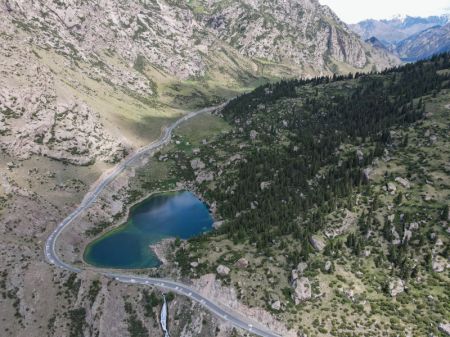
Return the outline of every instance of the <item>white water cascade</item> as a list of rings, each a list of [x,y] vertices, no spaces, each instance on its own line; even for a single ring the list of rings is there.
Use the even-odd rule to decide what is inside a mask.
[[[162,329],[164,332],[164,337],[170,337],[167,324],[167,305],[165,295],[164,296],[164,301],[161,312],[160,321]]]

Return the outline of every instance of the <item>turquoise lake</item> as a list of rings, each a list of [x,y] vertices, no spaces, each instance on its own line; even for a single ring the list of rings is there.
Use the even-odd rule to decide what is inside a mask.
[[[213,219],[207,206],[193,194],[187,191],[156,194],[131,208],[127,222],[121,226],[107,233],[91,243],[87,247],[84,256],[85,262],[98,267],[124,269],[135,269],[156,267],[160,265],[160,261],[152,251],[149,246],[158,242],[165,238],[176,237],[183,239],[187,239],[211,230]]]

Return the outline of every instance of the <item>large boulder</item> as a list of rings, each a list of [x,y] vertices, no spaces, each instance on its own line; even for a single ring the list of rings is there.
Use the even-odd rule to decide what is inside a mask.
[[[307,269],[308,265],[306,262],[300,262],[297,267],[297,270],[300,275],[303,275],[304,271]]]
[[[410,182],[406,179],[404,178],[398,177],[394,180],[397,182],[404,187],[404,188],[409,189],[411,186]]]
[[[433,271],[439,273],[444,272],[448,267],[449,269],[449,264],[447,260],[444,258],[440,256],[436,256],[435,258],[434,256],[432,263],[432,267]]]
[[[312,288],[309,279],[305,277],[301,277],[293,282],[293,284],[294,292],[292,296],[294,301],[296,305],[300,304],[300,303],[311,299],[312,295]]]
[[[291,275],[291,281],[293,282],[297,280],[300,274],[301,277],[302,276],[304,272],[307,268],[308,267],[307,263],[303,262],[300,262],[297,267],[297,268],[292,270]]]
[[[325,243],[323,240],[323,239],[316,235],[314,235],[310,238],[310,242],[314,249],[318,251],[322,251],[325,247]]]
[[[247,268],[249,266],[249,262],[248,260],[244,258],[240,258],[235,264],[237,268],[243,269]]]
[[[281,308],[281,302],[278,300],[274,301],[271,305],[271,308],[276,311],[279,311]]]
[[[389,182],[387,186],[387,189],[390,194],[393,195],[396,193],[397,188],[395,184],[391,182]]]
[[[394,279],[389,282],[389,292],[392,297],[395,297],[400,294],[404,292],[405,288],[405,284],[404,281],[398,278]]]
[[[440,323],[438,327],[439,330],[448,336],[450,336],[450,323]]]
[[[265,181],[267,182],[261,182],[260,187],[261,191],[263,191],[269,188],[271,184],[271,182],[269,181]]]
[[[192,159],[190,163],[193,170],[204,169],[206,165],[198,158]]]
[[[219,265],[216,270],[219,275],[221,276],[225,276],[229,275],[230,271],[230,268],[227,267],[223,265]]]

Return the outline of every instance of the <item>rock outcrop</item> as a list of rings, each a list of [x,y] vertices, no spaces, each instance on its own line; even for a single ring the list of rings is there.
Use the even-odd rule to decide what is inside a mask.
[[[440,331],[447,335],[448,336],[450,336],[450,323],[440,323],[438,327]]]
[[[294,292],[292,296],[295,304],[297,305],[303,302],[311,299],[312,295],[312,290],[311,285],[309,279],[305,277],[301,277],[293,282],[293,284]]]
[[[398,278],[395,278],[389,282],[389,294],[393,297],[395,297],[400,294],[404,292],[405,288],[405,284],[404,281]]]

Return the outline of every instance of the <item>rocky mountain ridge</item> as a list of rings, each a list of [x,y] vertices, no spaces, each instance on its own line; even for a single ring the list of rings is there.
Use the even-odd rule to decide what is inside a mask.
[[[450,51],[450,23],[441,27],[439,26],[433,27],[410,37],[400,42],[396,47],[396,52],[400,58],[406,61],[414,61],[430,57],[435,54]]]
[[[365,40],[369,39],[374,36],[384,43],[386,45],[395,44],[415,34],[436,26],[443,26],[450,22],[450,15],[437,16],[432,16],[424,18],[407,16],[403,17],[398,16],[388,20],[377,20],[371,19],[362,21],[356,24],[348,25],[351,29]]]
[[[404,17],[396,17],[390,20],[366,20],[354,25],[350,25],[351,30],[358,34],[368,43],[381,52],[384,51],[397,55],[403,62],[412,62],[430,57],[435,54],[441,53],[450,50],[450,37],[448,33],[450,22],[450,15],[444,15],[440,16],[434,16],[425,18],[408,16]]]

